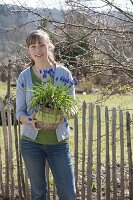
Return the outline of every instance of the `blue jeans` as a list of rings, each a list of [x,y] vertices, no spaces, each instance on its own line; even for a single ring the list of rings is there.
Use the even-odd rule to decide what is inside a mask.
[[[53,174],[58,194],[60,200],[74,200],[76,199],[76,195],[75,184],[74,175],[72,166],[71,157],[69,150],[69,145],[66,143],[59,144],[53,145],[47,145],[41,144],[23,139],[21,139],[20,144],[20,150],[24,160],[30,180],[31,186],[31,199],[34,200],[46,200],[47,198],[47,183],[45,173],[45,168],[46,158]]]

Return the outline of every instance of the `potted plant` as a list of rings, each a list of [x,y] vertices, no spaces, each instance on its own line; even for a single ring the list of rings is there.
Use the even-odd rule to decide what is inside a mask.
[[[68,119],[70,115],[72,115],[76,114],[77,110],[77,105],[75,99],[70,95],[70,91],[72,86],[77,84],[76,80],[74,79],[72,80],[66,79],[63,77],[60,78],[60,84],[58,84],[58,77],[55,78],[55,83],[54,80],[54,76],[55,76],[53,68],[49,68],[51,69],[46,69],[40,70],[40,72],[43,78],[48,78],[48,81],[45,83],[43,80],[41,84],[35,84],[37,85],[33,86],[33,90],[32,90],[34,94],[33,98],[31,100],[31,107],[34,111],[34,116],[38,123],[36,124],[41,128],[53,128],[57,127],[57,124],[66,116]]]

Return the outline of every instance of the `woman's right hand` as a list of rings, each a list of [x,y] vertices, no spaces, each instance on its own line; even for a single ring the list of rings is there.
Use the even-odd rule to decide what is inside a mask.
[[[36,123],[37,125],[37,120],[32,119],[30,122],[30,123],[33,127],[33,128],[38,130],[37,126]]]
[[[30,118],[32,117],[24,116],[20,116],[20,122],[23,124],[30,124],[34,127],[33,128],[38,130],[37,126],[36,125],[37,120],[35,119]]]

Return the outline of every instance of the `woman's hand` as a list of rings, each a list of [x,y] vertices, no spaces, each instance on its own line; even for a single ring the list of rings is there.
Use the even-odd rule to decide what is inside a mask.
[[[70,111],[69,110],[66,114],[68,120],[73,119],[75,115],[76,114]]]
[[[23,124],[30,124],[34,127],[33,128],[38,130],[37,126],[36,125],[37,120],[35,119],[30,118],[32,117],[24,116],[20,116],[20,122]]]
[[[30,121],[30,123],[33,127],[35,129],[39,130],[39,128],[37,126],[37,120],[33,119]]]

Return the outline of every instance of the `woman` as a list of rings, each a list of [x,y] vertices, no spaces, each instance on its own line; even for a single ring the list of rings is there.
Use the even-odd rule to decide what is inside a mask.
[[[48,69],[53,66],[55,73],[59,78],[63,75],[63,76],[72,80],[72,77],[70,72],[66,67],[60,66],[55,62],[53,54],[54,46],[51,42],[47,33],[42,30],[33,31],[27,38],[26,42],[28,49],[28,51],[32,59],[31,63],[25,70],[20,73],[17,83],[16,98],[16,114],[17,118],[22,124],[22,136],[20,142],[20,150],[24,160],[28,173],[30,179],[31,187],[31,200],[47,200],[47,183],[46,179],[45,170],[46,158],[48,162],[55,180],[58,195],[60,200],[76,200],[75,183],[74,176],[71,159],[68,142],[70,127],[64,126],[65,121],[59,124],[55,130],[37,130],[36,125],[36,120],[33,119],[33,114],[30,108],[31,103],[31,99],[34,94],[30,91],[24,89],[34,86],[33,84],[41,82],[41,76],[39,72],[42,69],[46,68]],[[71,94],[75,98],[75,91],[73,86]]]

